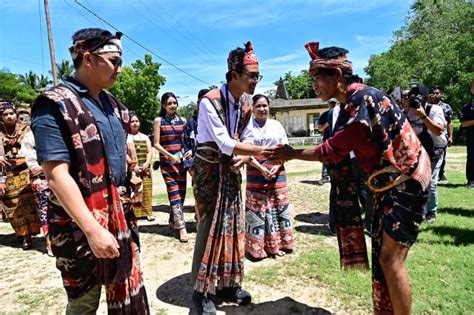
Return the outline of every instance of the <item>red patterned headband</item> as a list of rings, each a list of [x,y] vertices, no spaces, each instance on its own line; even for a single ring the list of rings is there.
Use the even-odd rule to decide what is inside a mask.
[[[319,42],[310,42],[304,45],[309,54],[311,58],[309,71],[312,76],[316,75],[319,68],[333,69],[340,68],[344,74],[352,74],[352,64],[347,58],[347,56],[343,56],[333,59],[325,59],[319,57]]]
[[[228,69],[229,71],[234,70],[241,64],[242,66],[249,65],[258,65],[258,60],[254,51],[252,43],[249,40],[245,45],[245,52],[244,57],[242,62],[239,62],[239,54],[231,52],[228,57]]]

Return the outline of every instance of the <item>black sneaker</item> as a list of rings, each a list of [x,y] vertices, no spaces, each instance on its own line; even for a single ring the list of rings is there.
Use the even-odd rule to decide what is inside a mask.
[[[467,188],[474,188],[474,181],[468,181],[467,186]]]
[[[231,302],[235,303],[239,305],[245,305],[251,303],[251,296],[248,292],[244,290],[239,287],[234,287],[228,288],[230,287],[217,291],[216,294],[217,296],[227,302]]]
[[[217,311],[215,305],[212,300],[205,296],[204,295],[204,294],[197,291],[193,291],[193,295],[192,297],[193,303],[195,306],[198,314],[207,315],[216,315]]]

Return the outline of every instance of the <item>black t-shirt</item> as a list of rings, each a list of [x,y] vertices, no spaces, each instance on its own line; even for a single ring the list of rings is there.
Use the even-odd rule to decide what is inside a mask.
[[[461,122],[466,121],[474,120],[474,103],[472,102],[463,106],[461,113],[460,120]],[[468,140],[474,141],[474,126],[471,126],[464,129],[466,133],[466,136]]]
[[[321,126],[327,123],[328,123],[328,118],[329,110],[324,112],[323,112],[320,116],[318,120],[318,125]],[[325,140],[329,138],[331,133],[330,131],[331,127],[332,126],[329,126],[325,128],[323,132],[323,140]]]

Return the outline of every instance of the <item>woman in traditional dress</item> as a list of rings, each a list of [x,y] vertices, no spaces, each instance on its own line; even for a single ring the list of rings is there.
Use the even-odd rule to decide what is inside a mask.
[[[324,102],[335,96],[344,105],[338,117],[336,133],[322,144],[313,149],[294,149],[287,145],[275,147],[263,153],[271,159],[280,160],[295,159],[343,164],[350,151],[354,151],[361,168],[368,173],[368,186],[374,192],[373,199],[374,210],[372,244],[372,297],[375,314],[410,314],[412,300],[407,268],[404,264],[410,248],[416,240],[427,200],[431,174],[430,159],[411,126],[396,103],[386,94],[376,89],[358,82],[358,78],[352,72],[352,65],[347,56],[348,50],[337,47],[330,47],[319,50],[319,43],[313,42],[305,45],[311,57],[309,72],[314,82],[314,90]],[[336,183],[339,191],[345,191],[346,195],[338,193],[336,212],[336,226],[342,266],[345,262],[343,253],[358,254],[359,262],[351,260],[352,266],[364,267],[368,265],[365,243],[360,216],[353,218],[350,207],[355,205],[352,201],[356,195],[356,185],[350,171],[337,166]]]
[[[281,256],[293,250],[295,242],[291,224],[291,218],[285,169],[283,164],[275,164],[261,156],[255,156],[247,167],[246,202],[246,242],[245,249],[247,254],[256,259],[262,259],[268,256]],[[280,122],[269,118],[270,112],[270,102],[266,96],[258,94],[253,97],[253,119],[247,131],[252,133],[254,145],[268,147],[278,144],[288,144],[287,134]]]
[[[30,180],[33,193],[36,199],[37,211],[42,230],[46,243],[46,251],[47,255],[53,257],[51,246],[51,242],[49,238],[47,217],[48,205],[48,198],[50,194],[50,189],[42,168],[38,163],[35,145],[35,140],[32,130],[28,131],[23,139],[19,153],[19,155],[25,157],[26,164],[30,172]]]
[[[150,139],[144,134],[139,131],[140,127],[140,121],[136,113],[130,113],[130,130],[127,139],[127,144],[134,146],[136,154],[136,161],[133,161],[134,166],[133,170],[137,176],[139,176],[142,180],[142,188],[143,186],[142,194],[143,196],[141,205],[134,205],[134,211],[137,218],[145,218],[149,221],[154,221],[155,219],[152,213],[152,181],[150,164],[152,157],[152,147]]]
[[[177,113],[178,102],[176,97],[171,91],[163,94],[161,101],[161,109],[159,115],[155,120],[154,125],[154,146],[160,153],[160,167],[162,175],[167,187],[168,197],[170,204],[170,211],[169,224],[172,229],[179,232],[179,240],[182,242],[188,242],[188,237],[184,220],[183,207],[185,199],[186,189],[186,170],[183,166],[183,154],[182,150],[183,132],[186,120],[180,117]]]
[[[3,154],[0,155],[0,165],[1,169],[0,180],[0,194],[3,194],[3,204],[9,220],[17,236],[23,238],[23,249],[28,250],[32,249],[32,235],[37,235],[40,231],[40,224],[37,211],[37,207],[30,183],[30,172],[27,167],[24,157],[20,156],[19,152],[23,139],[30,129],[29,126],[21,124],[18,121],[15,107],[11,102],[2,103],[1,114],[2,120],[4,125],[0,134],[2,141]]]

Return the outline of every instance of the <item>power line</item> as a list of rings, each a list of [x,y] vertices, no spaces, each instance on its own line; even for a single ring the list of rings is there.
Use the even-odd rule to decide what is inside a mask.
[[[185,33],[189,36],[186,36],[180,31],[176,28],[173,29],[180,34],[183,38],[191,42],[194,38],[197,42],[202,45],[200,46],[209,53],[211,57],[215,59],[219,59],[215,54],[214,56],[214,52],[209,49],[208,45],[207,45],[201,41],[198,37],[194,36],[189,32],[186,29],[183,24],[172,15],[167,9],[162,6],[155,0],[153,0],[153,2],[156,6],[160,8],[171,18],[172,18],[174,23],[178,25],[180,25],[184,27],[183,29]],[[161,17],[157,11],[151,6],[150,5],[151,10],[158,13],[156,14]]]
[[[166,59],[160,56],[148,48],[144,46],[137,41],[131,37],[124,33],[122,33],[124,37],[125,37],[146,51],[150,53],[167,64],[181,72],[196,80],[209,86],[211,84],[202,80],[199,78],[193,75],[181,68],[175,65]],[[116,27],[86,7],[77,0],[74,0],[77,5],[78,5],[98,19],[106,24],[110,27],[119,32],[121,31]]]
[[[91,19],[73,5],[66,0],[64,0],[67,4],[71,6],[71,7],[88,21],[94,25],[96,26],[107,25],[107,24],[101,21],[103,23],[99,24],[97,23]],[[141,55],[136,52],[127,45],[124,42],[123,45],[126,51],[131,53],[139,59],[143,58],[142,57]],[[169,76],[173,77],[173,80],[185,86],[191,87],[190,85],[178,79],[175,76],[171,75]],[[123,57],[126,63],[127,64],[131,66],[132,64],[124,55]],[[89,1],[85,1],[90,5]]]
[[[149,23],[153,25],[157,28],[159,29],[166,35],[186,49],[190,49],[189,47],[177,38],[164,28],[157,24],[152,20],[151,20],[146,16],[139,11],[130,4],[125,1],[127,0],[123,0],[124,4],[125,4],[137,14],[139,15]],[[210,65],[207,60],[199,56],[200,52],[198,51],[193,50],[189,52],[191,53],[199,58],[203,62],[209,66],[211,66]]]
[[[28,60],[16,57],[12,57],[8,56],[0,55],[0,58],[3,58],[16,60],[26,62],[32,64],[39,65],[41,66],[42,64],[40,63]]]

